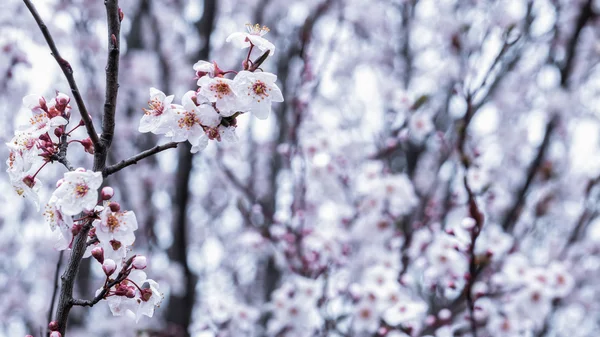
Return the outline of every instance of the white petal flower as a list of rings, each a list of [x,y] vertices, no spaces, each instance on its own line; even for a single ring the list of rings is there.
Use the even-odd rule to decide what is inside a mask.
[[[146,279],[141,285],[142,291],[141,296],[141,300],[137,309],[136,314],[136,321],[137,323],[143,314],[149,317],[152,317],[156,307],[159,307],[163,299],[163,294],[159,292],[159,287],[158,283],[151,279]]]
[[[56,205],[57,197],[52,197],[46,206],[44,214],[47,223],[50,227],[52,231],[56,233],[56,238],[55,249],[62,250],[69,248],[73,239],[73,234],[72,230],[73,226],[73,220],[71,216],[64,215]]]
[[[193,65],[193,69],[195,70],[197,75],[199,79],[206,75],[211,76],[209,77],[214,77],[215,68],[215,64],[206,61],[200,60]]]
[[[238,95],[233,87],[233,81],[225,78],[211,78],[206,76],[198,79],[198,84],[201,88],[199,94],[207,98],[211,102],[216,102],[216,108],[222,117],[229,117],[239,110],[239,102]]]
[[[239,32],[233,33],[227,37],[226,42],[231,42],[234,46],[242,49],[250,47],[251,43],[262,51],[268,50],[271,57],[274,53],[275,47],[271,42],[264,38],[262,36],[269,32],[269,28],[265,26],[247,24],[246,26],[249,33]]]
[[[271,111],[271,102],[283,102],[283,96],[280,90],[275,83],[277,76],[273,74],[265,72],[258,72],[240,71],[234,79],[234,86],[235,90],[238,94],[243,105],[259,119],[267,119]]]
[[[143,133],[147,132],[151,132],[155,134],[166,134],[169,130],[168,125],[171,118],[173,118],[173,113],[171,107],[171,103],[174,97],[173,95],[167,96],[161,91],[154,88],[150,88],[150,100],[148,103],[150,109],[143,109],[145,114],[140,120],[139,131]]]
[[[175,117],[171,126],[171,135],[174,141],[179,142],[188,140],[192,146],[198,149],[202,149],[206,147],[207,141],[204,127],[216,127],[220,122],[221,118],[211,105],[207,104],[196,105],[193,99],[199,96],[194,96],[194,92],[191,91],[185,94],[182,100],[183,105],[181,109],[175,111]]]
[[[110,258],[119,262],[123,260],[127,253],[127,247],[133,245],[135,238],[134,232],[138,227],[137,221],[134,213],[130,211],[126,211],[112,212],[108,206],[101,211],[99,220],[95,220],[93,224],[96,229],[96,235],[105,253],[105,258]]]
[[[103,180],[101,172],[85,171],[75,171],[65,173],[63,183],[54,191],[53,196],[57,197],[56,206],[60,208],[64,215],[75,215],[85,210],[88,211],[93,210],[97,203],[98,195],[97,189],[101,186]]]

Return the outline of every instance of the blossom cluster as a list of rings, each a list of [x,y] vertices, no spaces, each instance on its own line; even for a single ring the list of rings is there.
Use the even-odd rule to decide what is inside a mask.
[[[183,96],[180,104],[173,104],[174,96],[166,94],[155,88],[150,88],[150,99],[139,124],[138,131],[164,135],[176,142],[188,141],[192,146],[191,152],[195,153],[204,149],[210,140],[233,142],[237,141],[236,129],[236,117],[243,113],[251,113],[259,119],[266,120],[271,113],[271,102],[283,102],[282,92],[275,83],[277,76],[271,73],[256,70],[276,48],[262,36],[269,30],[265,27],[248,25],[248,33],[233,33],[226,40],[242,48],[250,48],[247,56],[243,63],[243,69],[238,72],[232,70],[224,71],[220,69],[216,62],[209,62],[201,60],[194,64],[193,68],[196,73],[198,89],[186,92]],[[249,60],[254,46],[264,52],[256,61]],[[230,73],[235,73],[233,80],[225,77]]]
[[[39,200],[38,193],[40,186],[37,174],[42,167],[49,162],[53,161],[60,152],[59,137],[65,133],[65,128],[70,117],[71,106],[69,105],[70,99],[67,95],[57,92],[56,97],[48,101],[43,97],[35,95],[30,95],[23,98],[23,105],[28,114],[28,122],[18,127],[12,140],[6,144],[10,150],[7,162],[7,171],[14,189],[18,195],[32,200],[39,210]]]

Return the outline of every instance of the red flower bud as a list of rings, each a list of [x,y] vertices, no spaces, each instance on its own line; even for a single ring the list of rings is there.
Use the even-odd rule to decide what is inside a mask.
[[[102,200],[107,200],[111,199],[114,195],[114,189],[111,187],[107,186],[101,189],[101,196]]]
[[[59,328],[58,322],[56,321],[51,321],[48,326],[49,330],[52,331],[57,331]]]
[[[91,253],[94,258],[100,263],[102,264],[104,261],[103,248],[101,247],[96,247],[94,248],[93,248]]]

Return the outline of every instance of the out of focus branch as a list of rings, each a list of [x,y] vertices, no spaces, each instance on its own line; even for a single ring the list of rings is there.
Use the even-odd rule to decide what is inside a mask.
[[[591,19],[596,15],[593,11],[592,6],[592,0],[588,0],[583,6],[578,17],[576,26],[572,36],[567,45],[566,57],[564,65],[560,68],[561,78],[561,86],[566,88],[568,85],[568,80],[570,76],[572,70],[573,64],[576,54],[576,50],[581,31],[586,24]]]
[[[52,56],[54,57],[66,78],[74,98],[79,109],[82,120],[84,121],[87,132],[96,150],[100,148],[100,140],[93,124],[90,114],[89,114],[78,88],[73,75],[73,70],[69,62],[62,58],[50,33],[46,25],[41,18],[35,7],[30,0],[23,0],[25,4],[31,13],[40,29],[51,51]]]
[[[175,142],[171,142],[162,145],[158,145],[150,149],[144,151],[136,155],[122,161],[118,163],[107,167],[102,170],[103,176],[106,177],[121,170],[126,167],[136,164],[141,160],[168,149],[177,147],[179,143]]]
[[[64,250],[59,253],[59,257],[57,262],[56,267],[54,278],[54,285],[53,290],[52,297],[48,314],[48,322],[52,322],[52,317],[57,294],[59,286],[58,284],[59,280],[60,267],[61,267],[62,262],[64,254]]]
[[[543,162],[544,157],[549,147],[552,134],[559,121],[558,115],[554,115],[546,126],[545,132],[543,140],[533,161],[528,169],[526,179],[524,183],[518,191],[514,202],[502,224],[505,231],[510,232],[513,230],[524,205],[525,197],[533,181]]]

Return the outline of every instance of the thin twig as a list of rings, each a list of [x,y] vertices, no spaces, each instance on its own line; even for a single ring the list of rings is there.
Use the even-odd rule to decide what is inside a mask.
[[[85,105],[82,97],[75,81],[73,74],[73,70],[69,62],[62,58],[50,33],[46,25],[30,0],[23,0],[23,1],[31,13],[40,29],[51,51],[52,56],[54,57],[66,78],[69,84],[72,93],[80,112],[82,120],[84,121],[87,132],[92,141],[93,144],[96,149],[100,147],[100,140],[96,132],[90,115]]]
[[[128,166],[135,164],[139,161],[155,154],[161,152],[170,148],[176,148],[179,143],[175,142],[171,142],[166,144],[160,145],[154,147],[122,161],[116,164],[107,167],[102,171],[104,178],[119,171]]]
[[[119,273],[116,278],[112,280],[107,283],[99,294],[91,300],[71,299],[70,304],[76,306],[87,306],[91,307],[97,303],[101,300],[104,299],[112,287],[125,280],[128,276],[130,271],[129,268],[134,259],[137,255],[134,255],[127,260],[123,265]]]
[[[48,314],[48,322],[52,322],[52,317],[57,294],[59,286],[58,285],[60,268],[61,266],[64,254],[64,250],[60,251],[60,252],[56,267],[54,278],[54,285],[52,297]]]

